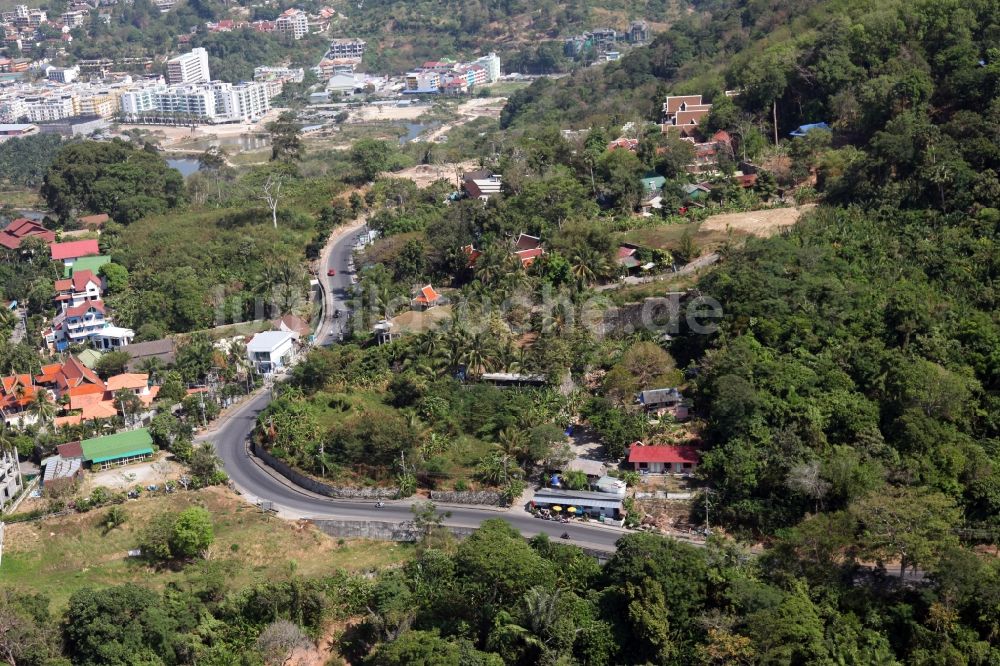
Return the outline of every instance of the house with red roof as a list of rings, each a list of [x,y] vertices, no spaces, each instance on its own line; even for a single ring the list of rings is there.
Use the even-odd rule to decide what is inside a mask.
[[[692,446],[654,445],[644,445],[640,442],[634,442],[630,448],[628,462],[634,465],[635,470],[641,473],[662,474],[688,474],[694,472],[700,463],[700,451]]]
[[[51,257],[53,261],[59,261],[63,262],[64,266],[72,266],[75,261],[82,257],[97,256],[101,253],[96,239],[81,240],[59,243],[53,243],[50,247]]]
[[[9,250],[14,250],[19,249],[21,243],[25,238],[34,237],[39,238],[47,243],[51,243],[55,241],[55,233],[45,228],[39,223],[33,220],[26,218],[17,218],[0,232],[0,246]]]
[[[30,374],[20,374],[0,378],[0,414],[7,425],[24,425],[33,423],[35,419],[28,411],[28,407],[35,398],[36,388]]]
[[[89,270],[80,270],[73,273],[72,277],[56,280],[54,286],[56,293],[55,300],[60,310],[64,311],[69,307],[75,307],[88,302],[100,301],[102,296],[102,280]]]
[[[632,152],[636,152],[639,144],[639,140],[622,136],[608,143],[605,150],[611,151],[619,149],[623,149]]]
[[[475,248],[474,245],[470,244],[461,248],[462,251],[466,256],[468,260],[467,267],[472,269],[475,265],[477,260],[483,253]]]
[[[522,267],[526,268],[530,266],[536,259],[544,254],[540,238],[523,233],[521,233],[516,240],[514,246],[514,253],[521,263]]]
[[[438,305],[441,299],[440,294],[434,289],[432,285],[428,284],[420,289],[418,295],[412,300],[417,308],[425,310]]]

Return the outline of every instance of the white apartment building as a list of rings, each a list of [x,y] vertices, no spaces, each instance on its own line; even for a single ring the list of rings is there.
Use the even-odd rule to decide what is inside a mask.
[[[47,13],[43,10],[35,8],[29,8],[25,5],[19,5],[15,7],[15,24],[22,27],[28,27],[37,28],[42,24],[47,22]]]
[[[122,115],[128,119],[132,119],[141,114],[152,111],[156,109],[155,92],[157,88],[150,86],[146,86],[127,91],[122,94],[119,99],[120,107]]]
[[[186,86],[170,86],[155,92],[155,109],[160,112],[178,115],[186,115],[198,118],[211,119],[217,115],[215,95],[210,88],[194,85]]]
[[[24,100],[28,119],[32,122],[42,122],[59,120],[77,115],[73,95],[56,95],[29,97]]]
[[[275,21],[275,31],[281,34],[289,36],[294,39],[297,40],[308,34],[308,22],[307,15],[302,10],[291,8],[282,13]]]
[[[352,39],[333,39],[330,43],[329,49],[324,57],[327,59],[362,58],[366,47],[366,42],[361,39],[354,38]]]
[[[13,124],[17,122],[28,115],[26,102],[22,97],[15,94],[14,95],[0,100],[0,123],[7,124]]]
[[[266,84],[250,82],[245,82],[236,85],[226,84],[224,85],[231,86],[228,95],[232,100],[229,108],[228,119],[242,122],[255,121],[264,115],[270,108],[270,98]]]
[[[15,450],[6,448],[0,451],[0,508],[2,508],[19,494],[23,486],[22,478],[19,466],[18,457]]]
[[[69,84],[78,79],[80,71],[79,67],[62,68],[58,67],[49,67],[46,72],[46,78],[52,81],[65,84]]]
[[[204,83],[210,81],[210,77],[207,51],[203,48],[194,48],[188,53],[177,56],[167,61],[167,76],[170,84]]]
[[[76,10],[74,11],[67,11],[61,14],[60,19],[63,24],[71,28],[81,27],[83,26],[88,15],[88,12],[83,10]]]
[[[209,123],[230,122],[242,122],[259,119],[271,108],[266,84],[250,82],[235,85],[225,82],[216,81],[208,83],[173,86],[160,85],[130,91],[121,95],[120,102],[122,116],[128,121],[141,121],[144,116],[155,116],[160,113],[169,117],[190,119]]]
[[[473,63],[481,66],[486,70],[488,82],[492,83],[498,81],[501,76],[501,65],[499,56],[495,52],[491,52],[487,55],[476,59]]]

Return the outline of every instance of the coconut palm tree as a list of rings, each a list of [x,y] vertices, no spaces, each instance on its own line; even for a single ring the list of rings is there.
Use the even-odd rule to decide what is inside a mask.
[[[42,424],[48,423],[54,418],[56,411],[56,406],[47,390],[39,389],[35,394],[29,406],[29,410],[34,414],[38,422]]]
[[[0,419],[0,452],[14,449],[15,433],[13,428],[7,424],[6,420]]]
[[[148,374],[151,381],[156,382],[165,366],[165,365],[161,359],[154,357],[149,357],[141,360],[137,365],[137,370],[142,373]]]
[[[459,357],[461,363],[465,365],[469,374],[475,376],[481,375],[493,366],[494,360],[489,348],[489,339],[485,333],[479,332],[466,340],[464,347]]]

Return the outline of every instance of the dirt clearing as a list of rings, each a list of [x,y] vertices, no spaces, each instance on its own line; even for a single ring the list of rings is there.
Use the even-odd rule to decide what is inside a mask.
[[[815,208],[816,204],[806,204],[798,207],[788,208],[780,208],[740,213],[729,213],[712,216],[705,219],[700,226],[700,231],[708,233],[719,232],[725,232],[730,228],[734,233],[764,237],[771,236],[783,229],[794,225],[803,214]]]

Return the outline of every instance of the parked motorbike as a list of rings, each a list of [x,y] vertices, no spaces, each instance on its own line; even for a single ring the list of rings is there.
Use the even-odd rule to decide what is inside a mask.
[[[564,539],[570,539],[570,534],[569,536],[568,532],[564,532],[561,534],[561,538]]]

